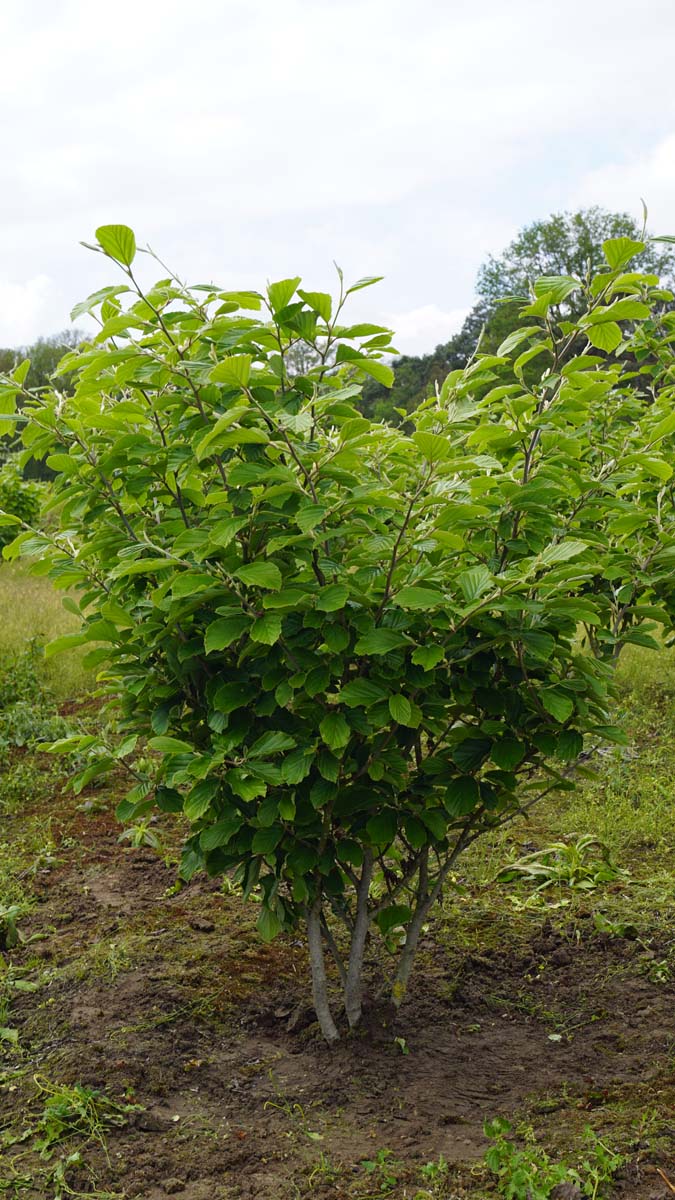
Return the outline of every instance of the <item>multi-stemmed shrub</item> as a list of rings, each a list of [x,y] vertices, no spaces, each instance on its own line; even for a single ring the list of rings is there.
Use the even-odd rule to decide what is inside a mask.
[[[23,528],[10,551],[34,556],[58,586],[78,592],[83,632],[56,643],[95,642],[90,658],[119,708],[120,745],[86,768],[86,779],[120,761],[137,777],[119,815],[135,820],[156,805],[188,822],[181,875],[232,873],[260,902],[259,930],[265,939],[302,924],[307,930],[316,1012],[326,1039],[338,1038],[324,954],[336,960],[347,1024],[357,1026],[362,1010],[364,952],[369,935],[379,930],[394,955],[390,998],[401,1004],[422,928],[462,850],[553,792],[566,792],[582,748],[622,736],[610,719],[612,663],[625,641],[655,644],[650,625],[670,622],[675,532],[672,483],[673,411],[668,302],[656,278],[629,270],[643,244],[622,238],[606,242],[607,270],[589,282],[568,277],[537,280],[520,328],[491,357],[478,357],[397,428],[371,423],[357,410],[363,377],[389,381],[389,331],[344,316],[351,289],[339,278],[339,297],[304,290],[299,279],[277,281],[263,293],[186,286],[169,276],[145,291],[137,281],[135,236],[123,225],[97,231],[98,249],[122,269],[123,283],[103,288],[77,310],[95,315],[101,330],[60,364],[78,382],[74,396],[26,394],[21,379],[4,381],[4,408],[21,392],[25,456],[43,457],[57,473],[50,534]],[[156,770],[133,764],[138,744],[156,752]]]

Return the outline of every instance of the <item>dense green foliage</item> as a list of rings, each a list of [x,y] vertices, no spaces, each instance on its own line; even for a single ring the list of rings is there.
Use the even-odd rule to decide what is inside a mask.
[[[120,705],[123,741],[82,774],[80,784],[121,761],[138,779],[120,815],[140,817],[154,806],[184,813],[191,825],[181,871],[231,872],[261,900],[259,927],[264,938],[307,921],[317,1014],[328,1039],[338,1036],[328,1003],[323,944],[338,960],[349,1024],[359,1022],[365,937],[376,926],[393,947],[406,931],[391,995],[401,1002],[422,926],[458,856],[468,845],[553,791],[571,789],[570,772],[583,747],[622,736],[609,722],[613,660],[624,642],[656,645],[644,618],[670,624],[675,533],[671,464],[675,423],[669,379],[673,322],[655,276],[626,269],[646,245],[629,237],[608,240],[600,275],[540,278],[520,316],[526,323],[493,354],[449,375],[438,394],[410,415],[411,433],[368,421],[357,409],[362,376],[389,381],[387,330],[342,322],[346,299],[363,281],[331,297],[302,289],[298,278],[271,284],[266,295],[187,287],[166,278],[145,294],[134,276],[135,239],[124,225],[99,229],[99,248],[122,267],[128,282],[91,296],[87,306],[100,313],[101,333],[61,362],[78,380],[74,397],[32,394],[21,379],[3,385],[4,406],[23,395],[25,455],[43,456],[56,473],[57,534],[21,532],[11,552],[37,555],[58,586],[80,588],[83,632],[55,644],[97,643],[90,657]],[[284,359],[301,342],[311,348],[314,366],[289,378]],[[350,946],[344,963],[327,917],[332,914],[345,925]],[[140,737],[160,756],[155,770],[132,759]],[[63,749],[92,747],[90,739],[67,739]],[[580,625],[594,654],[582,652],[576,638]]]
[[[409,412],[429,396],[451,370],[465,367],[480,344],[482,352],[494,353],[505,337],[521,324],[520,309],[530,299],[533,283],[539,277],[572,275],[586,281],[602,270],[604,241],[621,237],[640,239],[643,233],[630,215],[591,208],[573,213],[560,213],[526,226],[499,257],[490,256],[479,272],[476,284],[476,302],[457,334],[428,354],[399,356],[394,363],[396,379],[391,391],[371,379],[365,383],[361,405],[367,416],[399,422],[402,412]],[[674,258],[672,249],[647,242],[634,263],[636,269],[670,280],[673,273]],[[572,315],[580,315],[582,302],[581,296],[573,293],[566,299]]]
[[[42,487],[38,482],[24,477],[24,473],[20,468],[14,455],[10,454],[4,462],[0,459],[0,510],[30,524],[35,522],[41,509],[42,497]],[[0,527],[0,548],[13,538],[14,534],[10,526]]]

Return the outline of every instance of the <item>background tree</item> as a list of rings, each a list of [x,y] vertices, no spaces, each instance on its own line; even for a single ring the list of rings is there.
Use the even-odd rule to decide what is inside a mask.
[[[39,339],[30,345],[14,348],[0,348],[0,373],[8,374],[16,367],[27,360],[30,364],[25,380],[26,386],[33,391],[48,388],[52,384],[57,367],[64,355],[77,346],[82,339],[82,334],[76,330],[64,330],[59,334]],[[53,473],[43,465],[31,459],[24,464],[23,473],[26,478],[49,479],[53,477]],[[6,433],[0,440],[0,457],[11,456],[17,442],[12,435]],[[67,376],[63,376],[58,384],[63,391],[67,391],[71,382]]]

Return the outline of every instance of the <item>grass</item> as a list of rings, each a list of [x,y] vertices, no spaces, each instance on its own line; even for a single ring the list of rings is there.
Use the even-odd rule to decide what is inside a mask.
[[[32,640],[43,644],[62,634],[74,632],[78,630],[78,618],[63,607],[63,592],[56,591],[48,579],[31,574],[29,565],[25,562],[5,563],[0,560],[0,610],[3,616],[0,626],[0,652],[3,656],[20,654]],[[92,677],[83,665],[84,652],[76,648],[44,662],[44,683],[59,701],[72,699],[91,687]]]

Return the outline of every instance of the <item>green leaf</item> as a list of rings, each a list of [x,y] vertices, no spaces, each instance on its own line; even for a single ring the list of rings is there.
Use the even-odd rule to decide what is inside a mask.
[[[319,611],[330,612],[344,608],[349,596],[349,591],[346,586],[339,584],[333,584],[321,589],[317,597],[316,606]]]
[[[301,281],[300,276],[295,278],[279,281],[267,286],[267,293],[271,308],[274,314],[282,311],[288,305]]]
[[[480,789],[477,781],[472,775],[455,778],[447,787],[444,799],[444,805],[448,813],[452,816],[465,816],[474,810],[480,801]]]
[[[99,227],[96,231],[96,238],[102,249],[114,260],[128,267],[133,263],[136,253],[136,244],[134,232],[125,225],[106,225]]]
[[[347,744],[350,738],[350,729],[344,717],[339,713],[330,713],[320,722],[319,731],[323,740],[330,748],[335,750],[344,748]]]
[[[85,633],[74,633],[72,634],[64,634],[50,642],[45,647],[45,658],[49,659],[55,655],[84,644],[87,640]]]
[[[416,665],[420,666],[426,671],[431,670],[443,660],[445,656],[445,651],[443,647],[435,645],[418,647],[413,653],[410,660]]]
[[[339,861],[358,868],[362,865],[364,857],[363,849],[357,841],[347,838],[341,838],[337,841],[336,848],[336,856]]]
[[[213,622],[208,626],[204,638],[205,650],[207,654],[228,648],[233,642],[237,640],[250,624],[250,619],[244,614],[237,614],[230,617],[222,618]]]
[[[270,942],[282,931],[282,925],[276,913],[266,907],[262,907],[257,920],[257,930],[262,940],[266,943]]]
[[[225,383],[234,388],[238,387],[245,388],[249,381],[252,361],[251,354],[237,354],[226,357],[213,367],[210,373],[211,382]]]
[[[366,678],[357,678],[347,683],[341,690],[339,694],[339,701],[351,707],[369,707],[385,698],[387,693],[380,685]]]
[[[402,608],[428,610],[438,607],[444,603],[444,597],[438,592],[424,587],[411,586],[402,588],[393,599],[393,603]]]
[[[256,586],[278,591],[282,584],[282,577],[279,569],[273,562],[259,560],[251,564],[241,567],[234,572],[235,576],[248,586]]]
[[[590,326],[584,330],[591,344],[597,348],[610,353],[614,351],[621,343],[623,336],[620,326],[613,322],[608,322],[603,324]]]
[[[557,543],[553,543],[546,547],[538,556],[538,561],[543,564],[549,566],[568,561],[584,552],[588,547],[586,543],[575,539],[564,539]]]
[[[269,612],[255,621],[250,629],[250,640],[268,645],[272,645],[276,643],[281,635],[282,623],[281,616],[276,613]]]
[[[250,748],[248,752],[248,758],[264,758],[271,754],[277,753],[283,750],[295,748],[296,742],[294,737],[282,731],[269,731],[261,736]]]
[[[603,249],[606,259],[613,271],[624,266],[634,257],[645,249],[645,243],[626,237],[610,239],[603,242]]]
[[[389,710],[393,720],[399,724],[409,726],[412,722],[412,711],[410,703],[403,695],[393,695],[389,697]]]
[[[177,738],[169,736],[159,736],[149,739],[148,743],[149,747],[161,753],[170,754],[189,753],[194,754],[194,746],[187,742]]]
[[[511,737],[504,737],[494,743],[491,750],[491,760],[499,767],[506,771],[510,771],[522,762],[527,749],[526,745],[518,739]]]
[[[574,704],[571,698],[563,692],[555,689],[545,689],[540,692],[541,702],[544,708],[560,723],[567,721],[574,711]]]
[[[389,388],[393,387],[394,379],[394,372],[391,367],[380,361],[368,357],[364,354],[343,343],[339,346],[336,358],[337,363],[348,363],[358,367],[382,385]]]
[[[388,846],[394,841],[397,830],[397,820],[396,813],[390,810],[386,810],[367,821],[366,830],[367,836],[373,845],[383,849]]]
[[[402,926],[406,927],[412,916],[411,909],[406,905],[394,904],[380,911],[376,919],[378,926],[382,934],[385,936],[393,929]]]
[[[194,822],[203,816],[207,811],[212,801],[218,792],[220,782],[216,779],[205,779],[195,785],[185,799],[184,804],[184,813],[189,821]]]
[[[409,639],[394,630],[380,627],[373,630],[359,639],[355,645],[354,650],[357,655],[381,655],[409,644]]]
[[[431,434],[427,432],[417,432],[412,435],[412,440],[428,462],[444,462],[455,453],[455,448],[448,438],[439,434]]]
[[[466,600],[473,603],[492,586],[492,577],[490,571],[483,565],[478,565],[463,572],[458,576],[457,580]]]
[[[299,748],[287,756],[282,762],[281,771],[284,782],[290,785],[297,785],[309,774],[314,758],[314,751],[310,749]]]
[[[251,848],[253,854],[258,854],[265,855],[270,854],[276,849],[284,834],[283,826],[273,825],[272,826],[257,830],[254,835]]]
[[[318,314],[326,323],[330,322],[332,311],[332,298],[328,293],[309,292],[298,289],[298,294],[312,310]]]

